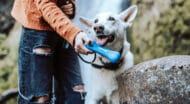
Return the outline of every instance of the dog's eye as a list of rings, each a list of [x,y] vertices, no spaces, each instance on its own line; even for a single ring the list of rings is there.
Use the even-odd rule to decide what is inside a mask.
[[[115,18],[110,16],[108,19],[108,20],[113,21],[115,21]]]
[[[94,23],[97,23],[98,21],[98,19],[95,19]]]

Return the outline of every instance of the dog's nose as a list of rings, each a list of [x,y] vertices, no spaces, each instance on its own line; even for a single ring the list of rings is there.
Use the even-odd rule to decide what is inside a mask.
[[[102,33],[104,30],[104,26],[103,25],[99,25],[94,27],[94,31],[97,33]]]

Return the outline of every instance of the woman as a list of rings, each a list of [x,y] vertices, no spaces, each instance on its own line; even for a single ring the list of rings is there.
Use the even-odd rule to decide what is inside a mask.
[[[85,48],[85,44],[88,44],[92,41],[87,37],[86,33],[82,32],[78,27],[74,25],[70,19],[74,17],[75,13],[75,0],[15,0],[13,8],[11,14],[17,21],[23,25],[19,49],[19,71],[18,69],[19,77],[19,91],[18,104],[37,104],[35,103],[44,104],[52,104],[52,76],[54,76],[57,82],[58,90],[56,100],[58,104],[82,104],[83,102],[80,97],[80,92],[83,91],[83,87],[81,79],[79,65],[78,60],[73,48],[74,47],[76,52],[87,54],[92,52]]]

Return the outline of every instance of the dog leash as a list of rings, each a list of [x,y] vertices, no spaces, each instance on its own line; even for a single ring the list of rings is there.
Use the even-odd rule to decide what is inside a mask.
[[[96,59],[96,53],[94,53],[94,57],[92,61],[88,61],[83,58],[82,57],[78,52],[77,54],[82,61],[88,64],[93,64]]]

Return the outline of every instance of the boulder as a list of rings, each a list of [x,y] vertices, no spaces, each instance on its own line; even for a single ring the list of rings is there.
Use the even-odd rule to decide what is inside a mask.
[[[121,104],[190,104],[190,56],[184,55],[181,55],[177,56],[170,56],[152,60],[138,64],[123,73],[117,78],[119,83],[119,92]]]

